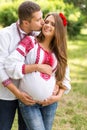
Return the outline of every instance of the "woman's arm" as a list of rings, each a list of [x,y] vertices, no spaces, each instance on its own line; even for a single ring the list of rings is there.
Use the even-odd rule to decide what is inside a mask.
[[[24,72],[25,74],[37,71],[40,72],[45,73],[51,75],[52,73],[52,67],[50,65],[44,64],[27,64],[29,65],[25,65]]]
[[[64,80],[62,82],[63,86],[67,89],[64,91],[64,94],[68,94],[71,89],[71,85],[70,72],[69,66],[67,66],[66,69]]]

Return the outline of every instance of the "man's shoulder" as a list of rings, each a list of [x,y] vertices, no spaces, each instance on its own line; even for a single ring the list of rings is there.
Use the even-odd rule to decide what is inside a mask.
[[[7,34],[11,34],[13,32],[14,33],[16,29],[16,23],[13,23],[9,26],[5,27],[1,29],[0,30],[0,35],[2,36]]]

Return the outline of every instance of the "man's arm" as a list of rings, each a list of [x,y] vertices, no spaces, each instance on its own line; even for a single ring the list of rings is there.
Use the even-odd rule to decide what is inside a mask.
[[[26,93],[21,91],[12,83],[11,83],[7,85],[7,88],[20,100],[25,104],[28,105],[32,105],[36,103],[36,101],[32,99],[33,98]]]
[[[8,58],[9,52],[9,45],[10,47],[9,43],[10,43],[8,36],[7,39],[1,31],[0,34],[0,83],[3,84],[2,87],[7,87],[7,89],[8,89],[19,99],[23,102],[28,105],[30,104],[34,104],[36,102],[32,100],[30,96],[29,96],[25,93],[21,92],[17,87],[18,86],[15,86],[9,78],[8,73],[7,75],[6,71],[4,67],[4,64],[6,60],[7,56]]]

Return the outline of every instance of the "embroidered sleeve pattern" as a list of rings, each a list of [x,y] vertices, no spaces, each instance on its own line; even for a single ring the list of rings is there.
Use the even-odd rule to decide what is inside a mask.
[[[24,66],[25,62],[25,58],[27,54],[34,46],[34,37],[26,36],[19,44],[17,48],[15,48],[17,49],[13,51],[7,58],[5,62],[5,67],[6,71],[10,78],[19,79],[23,78],[23,77],[25,73],[25,64]]]
[[[27,36],[19,43],[19,45],[16,50],[21,54],[21,55],[26,56],[27,54],[34,46],[33,39],[32,41],[31,37]]]
[[[2,82],[2,84],[6,87],[8,87],[6,86],[12,82],[11,79],[8,79]]]

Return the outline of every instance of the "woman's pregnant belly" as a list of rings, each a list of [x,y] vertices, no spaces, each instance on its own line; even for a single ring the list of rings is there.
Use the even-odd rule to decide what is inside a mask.
[[[55,76],[50,76],[50,78],[46,80],[42,77],[41,78],[41,73],[39,72],[32,72],[34,73],[26,74],[22,80],[20,82],[20,87],[19,85],[20,89],[21,90],[28,93],[31,97],[32,96],[33,99],[41,101],[42,100],[46,99],[51,96],[55,86],[55,81],[56,83],[55,78]]]

